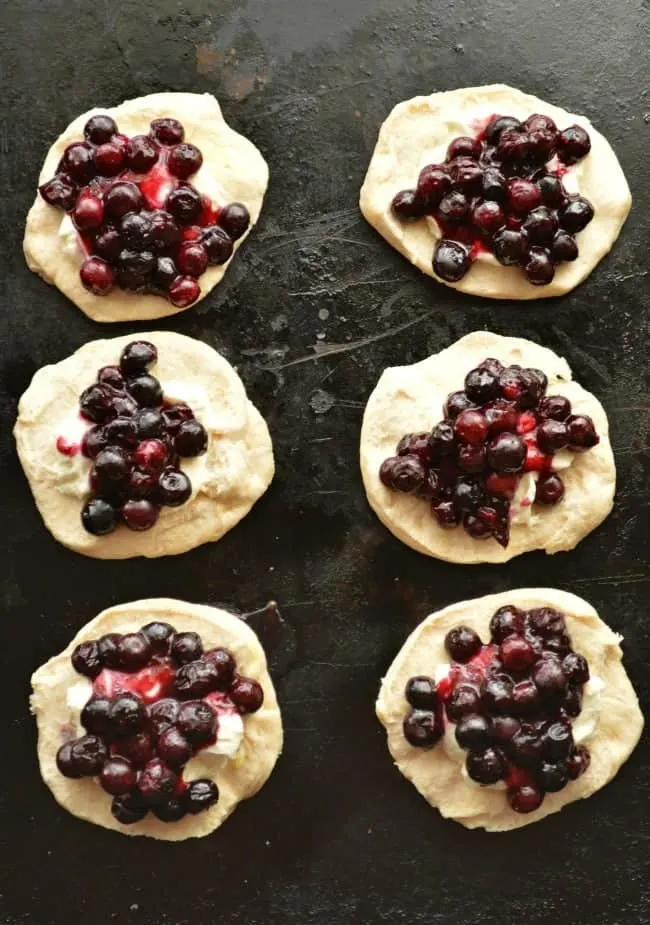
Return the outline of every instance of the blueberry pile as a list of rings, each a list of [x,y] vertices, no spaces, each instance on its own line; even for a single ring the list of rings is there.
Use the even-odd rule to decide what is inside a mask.
[[[494,539],[506,548],[510,535],[510,506],[522,476],[530,471],[537,474],[535,503],[548,506],[560,503],[566,491],[562,479],[553,469],[553,455],[566,447],[575,452],[585,451],[598,444],[599,438],[591,417],[573,414],[570,402],[562,396],[546,396],[548,379],[542,371],[513,365],[505,367],[496,359],[488,358],[466,375],[464,390],[449,394],[443,409],[444,419],[428,433],[406,434],[397,445],[395,455],[382,462],[379,474],[382,483],[391,490],[414,495],[429,503],[436,521],[441,527],[452,528],[461,525],[473,539]]]
[[[81,239],[86,256],[79,275],[85,288],[96,295],[107,295],[116,285],[128,291],[160,294],[177,307],[187,307],[200,297],[199,278],[210,265],[222,265],[232,256],[234,242],[244,234],[250,223],[249,211],[238,201],[217,209],[207,197],[203,197],[188,179],[202,167],[203,157],[199,147],[184,141],[184,126],[172,117],[152,121],[148,135],[124,136],[110,115],[94,115],[84,127],[85,140],[72,143],[65,150],[54,177],[39,188],[45,202],[69,213]]]
[[[427,676],[410,677],[404,694],[411,708],[403,723],[404,738],[414,747],[431,748],[444,736],[446,723],[452,723],[457,744],[467,752],[465,765],[468,776],[479,785],[491,785],[505,781],[509,806],[518,813],[532,812],[542,804],[545,794],[557,792],[585,772],[591,760],[587,748],[574,742],[571,721],[581,714],[583,687],[590,677],[586,659],[573,650],[563,614],[549,606],[523,611],[511,605],[499,608],[490,621],[491,642],[485,646],[475,630],[462,625],[453,629],[445,636],[445,646],[452,663],[450,674],[437,685]]]
[[[144,531],[154,526],[163,506],[178,507],[191,497],[192,488],[189,478],[180,468],[181,458],[195,457],[206,452],[209,435],[187,404],[166,402],[160,382],[147,371],[157,361],[157,351],[152,343],[134,340],[123,349],[118,366],[107,366],[99,370],[96,382],[82,392],[79,403],[82,416],[93,424],[84,434],[80,451],[94,463],[89,476],[90,495],[82,510],[81,517],[84,528],[93,535],[106,535],[122,524],[135,531]]]
[[[573,125],[560,132],[553,119],[535,113],[523,122],[509,116],[494,116],[478,137],[458,136],[450,142],[445,163],[427,165],[420,172],[416,188],[399,191],[392,201],[392,213],[402,221],[415,220],[427,215],[434,217],[443,235],[434,249],[433,268],[437,276],[448,282],[457,282],[463,278],[481,251],[490,251],[503,266],[520,266],[528,281],[535,285],[547,285],[553,280],[557,263],[577,260],[579,250],[575,235],[586,227],[595,215],[592,205],[583,196],[567,194],[561,179],[567,168],[586,156],[592,147],[589,135],[581,126]]]
[[[178,632],[168,623],[152,622],[133,633],[108,635],[79,644],[70,657],[75,671],[93,681],[93,694],[82,709],[80,720],[87,733],[59,747],[56,758],[58,770],[67,778],[97,777],[102,788],[113,797],[111,809],[115,818],[124,825],[141,821],[150,810],[162,822],[172,822],[207,809],[217,802],[219,795],[215,782],[207,778],[185,781],[182,769],[199,750],[217,741],[220,713],[210,705],[210,695],[219,696],[219,707],[249,715],[262,707],[264,693],[258,681],[238,675],[235,657],[222,646],[204,651],[200,636],[193,632]]]

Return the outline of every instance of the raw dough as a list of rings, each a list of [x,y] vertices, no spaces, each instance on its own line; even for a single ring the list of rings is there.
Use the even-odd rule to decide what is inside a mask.
[[[603,408],[596,398],[571,379],[571,371],[567,363],[550,350],[527,340],[478,331],[467,335],[448,348],[413,365],[386,369],[369,399],[362,425],[360,454],[363,480],[369,502],[384,525],[402,541],[418,551],[444,560],[466,564],[481,562],[504,562],[521,553],[539,549],[552,553],[571,549],[602,522],[612,509],[615,484],[615,466],[608,435],[608,422]],[[543,370],[549,379],[548,394],[562,394],[570,400],[575,413],[583,413],[592,417],[601,439],[597,447],[576,456],[571,466],[562,473],[566,491],[563,501],[555,507],[534,506],[531,525],[513,524],[509,545],[504,549],[494,539],[474,540],[461,527],[447,530],[438,526],[427,503],[415,497],[391,491],[382,484],[378,475],[381,462],[394,454],[397,443],[405,433],[429,431],[442,417],[442,407],[448,393],[462,388],[465,375],[487,357],[495,357],[505,365],[518,364]]]
[[[222,266],[210,266],[200,278],[201,295],[193,307],[219,283],[239,247],[258,219],[268,182],[268,166],[255,145],[227,125],[217,100],[210,94],[179,93],[165,92],[129,100],[114,108],[95,108],[76,118],[48,151],[38,182],[39,186],[52,178],[66,146],[83,138],[83,128],[88,119],[95,114],[109,114],[117,120],[119,130],[127,135],[148,134],[150,122],[155,118],[172,117],[179,119],[185,127],[186,139],[201,148],[204,160],[202,170],[208,170],[223,191],[222,205],[235,201],[245,203],[252,217],[249,229],[234,245],[233,257]],[[24,249],[28,266],[50,283],[54,284],[88,316],[97,322],[121,322],[162,318],[184,310],[160,296],[133,293],[117,288],[106,297],[95,296],[85,289],[79,278],[81,258],[64,248],[58,231],[66,213],[50,205],[38,194],[28,215],[24,241]]]
[[[510,591],[454,604],[427,617],[408,638],[389,669],[382,683],[376,707],[378,717],[386,728],[389,749],[398,767],[432,806],[437,807],[443,816],[452,818],[469,828],[482,827],[489,831],[503,831],[527,825],[561,809],[567,803],[589,796],[613,779],[638,742],[644,723],[636,695],[623,667],[619,638],[599,617],[591,605],[575,595],[553,589],[541,588]],[[452,628],[462,623],[475,629],[485,642],[490,639],[489,622],[494,612],[504,604],[514,604],[524,609],[551,605],[565,614],[574,649],[588,659],[592,677],[597,675],[607,683],[601,694],[599,725],[586,743],[591,755],[591,763],[586,772],[558,793],[548,794],[539,809],[528,815],[517,814],[509,808],[503,789],[480,786],[461,775],[459,765],[449,758],[441,742],[429,750],[414,748],[407,743],[402,732],[402,722],[409,707],[403,695],[408,678],[419,674],[432,675],[437,664],[449,661],[444,646],[444,636]]]
[[[567,293],[583,281],[613,246],[631,207],[631,196],[623,171],[609,143],[584,116],[576,116],[507,85],[492,85],[435,93],[402,102],[395,107],[381,127],[378,139],[360,195],[360,209],[367,220],[391,244],[426,274],[451,287],[473,295],[502,299],[531,299],[556,296]],[[569,169],[569,176],[574,175],[580,193],[594,205],[595,217],[585,230],[578,235],[579,255],[576,261],[559,265],[550,285],[534,286],[528,282],[520,268],[501,266],[491,254],[483,253],[458,283],[449,283],[435,276],[432,265],[434,246],[439,235],[432,230],[433,223],[424,219],[411,223],[398,221],[391,213],[391,202],[397,192],[415,187],[419,172],[423,166],[443,160],[448,143],[458,135],[476,135],[476,124],[495,114],[511,115],[523,120],[535,112],[553,117],[560,130],[577,123],[589,132],[592,144],[591,152],[585,159]]]
[[[15,434],[18,452],[37,505],[49,530],[60,542],[78,552],[97,558],[119,559],[137,556],[155,557],[181,553],[209,541],[218,540],[246,515],[255,502],[263,495],[275,474],[272,447],[267,425],[247,396],[242,382],[228,362],[211,347],[192,338],[169,332],[148,332],[142,336],[158,348],[158,361],[150,370],[164,385],[169,382],[186,384],[189,405],[197,389],[207,396],[205,412],[193,407],[211,437],[206,455],[181,462],[191,481],[194,467],[207,467],[208,483],[202,487],[194,483],[190,500],[178,508],[163,508],[158,523],[150,530],[138,533],[121,526],[108,536],[94,537],[81,526],[81,499],[61,490],[62,466],[79,464],[58,452],[56,444],[60,424],[78,409],[79,393],[94,382],[99,368],[117,363],[122,349],[136,338],[132,335],[90,342],[62,362],[39,369],[19,403]],[[173,394],[174,400],[183,400],[182,394]]]
[[[220,826],[241,801],[254,795],[268,779],[282,749],[283,735],[281,717],[273,684],[268,673],[265,654],[255,634],[242,620],[223,610],[207,606],[162,598],[136,601],[107,609],[83,627],[64,651],[40,667],[32,677],[31,707],[38,724],[38,756],[43,779],[61,806],[80,818],[128,835],[143,835],[166,840],[179,840],[207,835]],[[150,813],[142,822],[122,826],[110,813],[111,798],[92,777],[73,781],[61,775],[56,766],[56,752],[68,738],[69,710],[66,700],[68,688],[80,680],[70,661],[71,653],[79,643],[111,632],[122,633],[133,632],[151,620],[169,621],[179,632],[195,631],[201,636],[205,649],[223,645],[235,655],[240,673],[258,680],[264,691],[264,703],[259,711],[244,718],[244,740],[235,760],[213,756],[208,776],[214,779],[221,793],[218,803],[203,813],[169,824],[159,821]]]

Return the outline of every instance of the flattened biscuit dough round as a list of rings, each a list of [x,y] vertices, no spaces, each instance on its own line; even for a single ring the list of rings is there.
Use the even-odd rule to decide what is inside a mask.
[[[96,558],[121,559],[137,556],[154,557],[182,553],[204,543],[219,539],[244,517],[269,486],[274,473],[272,444],[267,425],[255,406],[248,400],[243,383],[231,365],[212,348],[198,340],[170,332],[147,332],[141,336],[158,347],[158,361],[150,370],[163,384],[182,381],[188,388],[187,402],[192,406],[192,394],[197,388],[206,394],[207,419],[194,409],[209,433],[208,450],[203,459],[213,484],[209,494],[193,485],[192,497],[180,507],[163,509],[156,525],[148,531],[134,532],[122,526],[109,535],[97,537],[85,531],[80,521],[82,500],[60,490],[61,456],[56,448],[59,423],[77,408],[80,392],[94,382],[99,368],[117,363],[123,347],[137,338],[132,335],[90,342],[61,362],[39,369],[19,403],[15,434],[19,456],[44,523],[58,541],[80,553]],[[195,460],[183,460],[182,466],[186,471]],[[174,400],[183,400],[183,396],[175,394]]]
[[[151,120],[173,116],[184,124],[187,140],[202,149],[205,168],[224,191],[225,200],[220,205],[235,201],[243,202],[250,212],[251,223],[244,235],[234,243],[233,256],[222,266],[210,266],[200,278],[201,296],[189,308],[196,306],[221,280],[240,246],[258,219],[268,182],[268,167],[262,155],[253,143],[227,125],[217,100],[210,94],[164,92],[129,100],[113,108],[95,108],[76,118],[50,148],[39,177],[38,186],[51,179],[66,147],[72,142],[83,140],[83,128],[89,118],[98,113],[111,115],[117,122],[119,130],[127,135],[148,134]],[[47,282],[55,285],[87,315],[97,322],[119,322],[151,320],[176,314],[187,309],[176,306],[161,296],[133,293],[117,288],[105,297],[96,296],[85,289],[79,277],[80,259],[66,250],[59,235],[59,228],[66,213],[49,205],[38,193],[28,215],[24,240],[24,252],[29,267]]]
[[[581,283],[610,250],[617,239],[631,206],[631,194],[621,167],[610,145],[585,117],[576,115],[506,85],[491,85],[434,93],[429,96],[419,96],[396,105],[381,127],[378,139],[360,195],[360,208],[365,218],[394,247],[426,274],[451,287],[472,295],[500,299],[535,299],[563,295]],[[459,282],[450,284],[435,275],[431,264],[437,238],[427,218],[412,222],[401,222],[392,215],[390,205],[397,192],[415,187],[419,172],[424,165],[435,161],[434,152],[444,152],[448,143],[456,136],[476,133],[476,124],[495,114],[511,115],[523,120],[533,113],[540,113],[554,118],[560,130],[577,123],[589,132],[592,144],[590,155],[569,170],[579,175],[579,192],[591,202],[595,210],[595,218],[578,236],[579,256],[575,262],[559,264],[553,281],[544,287],[529,284],[520,268],[501,266],[491,254],[483,253]]]
[[[468,828],[481,827],[489,831],[503,831],[521,827],[560,810],[566,804],[589,796],[612,780],[634,749],[640,737],[644,722],[636,695],[622,664],[621,640],[600,618],[592,606],[573,594],[553,589],[541,588],[516,590],[460,602],[430,615],[409,636],[383,679],[376,707],[377,715],[386,729],[389,749],[399,770],[444,817],[451,817]],[[479,786],[461,774],[461,766],[450,758],[441,743],[428,750],[414,748],[403,738],[402,723],[409,706],[403,695],[408,678],[419,674],[432,675],[437,665],[448,662],[449,658],[444,648],[444,637],[449,630],[461,624],[472,627],[485,640],[489,639],[489,620],[498,607],[512,603],[523,609],[551,605],[564,613],[574,649],[588,659],[592,677],[599,676],[606,684],[600,695],[601,712],[598,726],[586,743],[591,756],[590,766],[578,780],[570,782],[561,792],[547,794],[540,808],[533,813],[522,815],[510,810],[504,789]]]
[[[239,618],[223,610],[208,606],[161,598],[136,601],[106,609],[81,629],[63,652],[49,660],[33,674],[31,705],[38,727],[38,758],[43,779],[60,805],[79,818],[128,835],[142,835],[173,841],[208,835],[222,824],[241,801],[254,795],[264,784],[270,775],[282,748],[283,736],[281,716],[263,649],[253,631]],[[170,824],[159,821],[151,814],[133,825],[121,825],[110,812],[111,798],[92,777],[73,781],[61,775],[56,766],[56,752],[69,736],[66,732],[70,716],[66,700],[67,690],[81,679],[70,663],[71,653],[78,644],[105,634],[133,632],[153,619],[169,622],[180,632],[193,631],[200,635],[206,649],[223,645],[232,652],[242,673],[257,680],[264,690],[264,703],[259,711],[244,718],[244,738],[235,760],[219,757],[211,763],[211,774],[220,791],[219,801],[207,811]]]
[[[479,331],[467,335],[446,349],[410,366],[389,368],[384,371],[367,404],[362,424],[360,454],[362,476],[369,503],[384,525],[400,540],[420,552],[443,560],[465,564],[481,562],[504,563],[518,554],[538,549],[551,553],[571,549],[602,522],[612,509],[615,486],[615,465],[608,434],[608,422],[604,409],[596,398],[571,379],[571,371],[566,361],[548,349],[527,340]],[[555,507],[534,506],[531,524],[512,524],[509,546],[504,548],[492,539],[474,540],[461,528],[445,529],[438,526],[427,503],[418,498],[389,490],[381,483],[378,472],[382,462],[394,454],[397,443],[405,433],[429,431],[442,418],[442,406],[448,394],[462,388],[465,375],[487,357],[497,358],[505,365],[513,364],[542,369],[549,379],[547,395],[561,394],[570,400],[575,413],[591,415],[601,439],[598,445],[587,452],[575,455],[571,467],[561,472],[566,491],[563,501]]]

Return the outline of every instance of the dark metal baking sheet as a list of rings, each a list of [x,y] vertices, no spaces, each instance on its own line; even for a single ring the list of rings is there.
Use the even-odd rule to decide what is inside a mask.
[[[431,610],[457,599],[523,585],[550,584],[584,594],[625,638],[626,664],[645,708],[649,706],[648,533],[648,299],[650,95],[647,82],[650,29],[648,0],[427,2],[384,0],[25,0],[1,5],[2,98],[0,216],[3,289],[1,381],[3,526],[0,537],[3,616],[0,674],[2,716],[0,923],[8,924],[212,925],[434,923],[465,925],[649,922],[648,743],[646,737],[614,783],[599,794],[539,824],[506,836],[471,832],[438,817],[392,766],[372,707],[379,679],[409,630]],[[232,125],[254,139],[269,160],[272,181],[262,219],[219,289],[194,310],[160,324],[209,342],[235,363],[273,431],[279,473],[270,492],[247,519],[221,542],[165,561],[97,562],[69,553],[48,536],[33,505],[9,436],[17,399],[38,367],[62,358],[89,339],[143,329],[141,325],[96,326],[27,269],[20,249],[23,225],[45,149],[69,120],[85,109],[168,88],[216,92]],[[211,837],[178,845],[125,838],[78,821],[59,809],[39,778],[28,700],[30,671],[64,646],[77,628],[110,603],[167,594],[198,601],[231,601],[245,610],[277,597],[296,634],[296,659],[278,682],[286,729],[286,750],[268,785]],[[570,554],[524,556],[503,567],[458,567],[427,559],[403,547],[380,526],[366,505],[357,469],[358,432],[365,400],[384,366],[415,361],[479,327],[533,338],[565,355],[582,383],[601,398],[609,412],[619,472],[617,504],[607,523]],[[503,305],[460,296],[419,275],[365,224],[357,209],[357,195],[380,123],[394,103],[416,93],[503,80],[590,116],[613,143],[630,181],[636,203],[618,246],[585,284],[563,300]]]

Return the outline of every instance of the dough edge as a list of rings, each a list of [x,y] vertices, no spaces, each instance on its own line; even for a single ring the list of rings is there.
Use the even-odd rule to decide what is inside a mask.
[[[140,600],[110,607],[82,627],[66,648],[35,671],[31,679],[33,690],[30,703],[38,725],[38,758],[42,777],[58,803],[78,818],[127,835],[144,836],[170,841],[204,837],[219,827],[234,810],[239,802],[254,795],[268,779],[282,750],[283,738],[282,721],[274,687],[268,672],[264,650],[252,629],[240,618],[219,608],[166,598]],[[67,688],[81,678],[72,667],[69,657],[77,644],[109,632],[128,632],[153,619],[171,622],[178,631],[194,630],[201,635],[206,649],[222,644],[232,651],[243,674],[254,677],[264,688],[264,703],[259,712],[244,717],[243,762],[236,767],[232,761],[223,758],[223,767],[215,777],[220,793],[219,803],[203,813],[169,824],[163,823],[150,814],[142,821],[126,827],[118,823],[110,812],[111,799],[94,779],[69,780],[57,771],[55,757],[61,740],[57,726],[69,720],[65,701]]]
[[[226,124],[218,100],[210,93],[160,92],[128,100],[115,107],[105,108],[95,107],[74,119],[49,149],[39,176],[38,186],[52,178],[66,145],[82,138],[85,122],[94,114],[109,114],[118,121],[118,127],[130,134],[147,133],[152,119],[172,116],[182,120],[189,139],[201,148],[206,166],[214,162],[222,148],[231,160],[225,167],[217,162],[214,171],[215,178],[231,195],[229,201],[243,201],[249,209],[251,220],[248,230],[234,244],[233,256],[222,266],[210,266],[200,279],[201,293],[198,300],[184,308],[173,305],[162,297],[116,289],[107,296],[96,296],[86,290],[78,277],[79,265],[63,254],[57,237],[62,211],[46,204],[38,192],[27,217],[23,246],[28,267],[49,283],[54,285],[92,320],[102,323],[140,321],[149,321],[174,315],[198,305],[221,280],[239,248],[258,220],[268,182],[268,167],[261,153],[253,143]]]
[[[542,549],[551,554],[572,549],[607,517],[613,506],[616,472],[605,411],[597,399],[572,380],[569,364],[549,349],[523,338],[505,337],[486,331],[475,331],[461,338],[445,349],[409,366],[387,368],[382,374],[368,401],[364,414],[360,442],[360,458],[362,477],[369,503],[383,524],[400,540],[417,551],[445,561],[466,564],[484,562],[503,563],[522,553]],[[475,541],[461,529],[444,530],[436,524],[427,503],[417,498],[392,492],[381,483],[378,473],[383,460],[394,453],[397,442],[405,433],[429,430],[441,417],[442,404],[449,393],[462,387],[463,376],[487,357],[495,357],[506,365],[513,363],[542,369],[549,378],[548,395],[562,393],[571,400],[576,412],[589,414],[593,419],[602,440],[596,447],[583,454],[576,454],[571,467],[562,473],[567,493],[559,506],[546,509],[536,505],[535,512],[538,519],[535,525],[513,527],[508,547],[504,549],[494,540]],[[415,399],[399,392],[410,387],[415,394]]]
[[[382,682],[376,706],[377,716],[386,730],[388,747],[399,770],[443,817],[453,818],[467,828],[482,828],[490,832],[513,830],[540,820],[576,800],[588,797],[611,781],[631,754],[639,740],[644,723],[637,697],[621,661],[620,637],[605,624],[591,605],[572,593],[550,588],[523,588],[459,602],[432,613],[409,636],[395,658]],[[402,734],[402,721],[408,707],[403,693],[407,679],[416,674],[432,674],[435,664],[448,660],[444,650],[444,637],[447,631],[461,622],[474,628],[485,639],[489,638],[489,619],[496,609],[509,603],[523,607],[552,606],[564,612],[574,647],[588,658],[593,673],[602,677],[608,684],[601,694],[601,718],[597,731],[587,742],[592,762],[585,773],[558,793],[547,795],[539,809],[528,815],[517,814],[508,807],[503,790],[480,787],[462,777],[458,766],[448,757],[440,743],[430,750],[418,750],[408,744]]]

